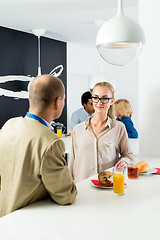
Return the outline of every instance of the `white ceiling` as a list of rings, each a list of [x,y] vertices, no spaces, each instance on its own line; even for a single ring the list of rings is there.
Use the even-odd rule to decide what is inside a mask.
[[[87,47],[94,47],[98,30],[98,26],[93,21],[103,19],[109,20],[108,19],[115,16],[117,11],[118,0],[51,0],[0,0],[0,26],[2,26],[14,29],[20,30],[25,32],[32,33],[32,29],[37,28],[43,28],[47,30],[44,36],[63,41],[75,43],[80,44]],[[123,7],[125,15],[126,13],[125,9],[134,8],[138,8],[138,0],[123,0]]]

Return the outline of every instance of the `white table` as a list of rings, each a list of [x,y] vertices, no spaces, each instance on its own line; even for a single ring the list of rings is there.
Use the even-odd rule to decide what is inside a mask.
[[[77,184],[78,194],[75,202],[71,205],[65,206],[61,206],[49,200],[38,202],[20,210],[14,212],[0,219],[0,236],[2,240],[81,240],[97,240],[101,239],[108,240],[146,240],[159,239],[160,219],[160,175],[155,175],[154,174],[147,176],[141,176],[136,180],[130,180],[126,177],[127,186],[125,189],[125,194],[121,196],[114,196],[112,189],[101,189],[94,187],[89,179],[83,181]],[[147,157],[149,158],[141,158],[147,160],[152,167],[160,167],[160,158]],[[95,175],[92,179],[98,178]]]
[[[72,142],[72,136],[63,136],[60,138],[64,141],[65,145],[65,152],[66,154],[70,154],[71,150]]]

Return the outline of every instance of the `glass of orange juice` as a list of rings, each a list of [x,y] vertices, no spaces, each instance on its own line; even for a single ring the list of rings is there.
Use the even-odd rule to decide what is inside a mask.
[[[113,168],[113,191],[115,195],[123,195],[124,193],[124,169],[120,170],[118,170],[115,168]]]
[[[58,137],[62,137],[62,126],[57,126],[57,135]]]

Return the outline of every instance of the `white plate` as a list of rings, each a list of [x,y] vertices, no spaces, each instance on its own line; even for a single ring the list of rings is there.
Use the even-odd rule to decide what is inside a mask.
[[[109,187],[105,186],[98,186],[93,183],[92,183],[94,187],[98,188],[107,189],[113,189],[113,186],[109,186],[111,187],[107,186]]]
[[[144,173],[139,173],[139,175],[149,175],[153,173],[156,173],[158,170],[154,168],[149,168],[148,172]]]
[[[92,179],[91,181],[93,186],[95,187],[109,189],[113,189],[113,186],[109,186],[97,185],[93,182],[92,183]],[[124,187],[126,187],[126,183],[124,183]],[[97,180],[96,180],[97,182],[99,181]]]

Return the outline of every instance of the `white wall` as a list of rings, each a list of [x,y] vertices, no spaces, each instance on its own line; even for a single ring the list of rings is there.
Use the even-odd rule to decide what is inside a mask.
[[[140,123],[140,154],[145,155],[160,156],[159,137],[160,139],[160,26],[159,28],[160,16],[159,12],[160,6],[160,0],[145,1],[141,0],[139,2],[139,19],[142,26],[145,32],[146,38],[146,42],[143,53],[140,59],[140,64],[139,68],[140,72],[139,79],[140,79],[139,86],[139,101]]]
[[[92,66],[96,65],[96,54],[95,50],[90,49],[67,43],[67,48],[67,124],[68,133],[70,130],[71,116],[73,111],[77,110],[78,108],[82,107],[81,102],[81,97],[82,93],[89,90],[89,78],[91,73],[92,75],[94,67]]]

